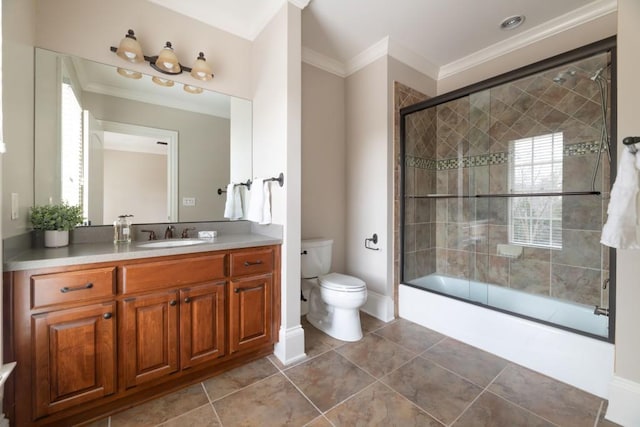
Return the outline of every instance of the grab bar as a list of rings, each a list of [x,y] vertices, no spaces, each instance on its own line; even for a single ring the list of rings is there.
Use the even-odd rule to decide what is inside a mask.
[[[505,198],[528,197],[538,197],[561,196],[597,195],[601,195],[601,191],[570,191],[566,192],[552,192],[530,193],[506,193],[488,194],[466,195],[444,194],[429,194],[421,196],[407,196],[408,198],[419,199],[427,198],[428,199],[462,198]]]

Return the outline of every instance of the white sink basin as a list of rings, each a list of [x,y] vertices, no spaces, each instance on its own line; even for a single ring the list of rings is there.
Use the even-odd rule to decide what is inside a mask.
[[[173,239],[171,240],[165,240],[153,241],[145,243],[138,244],[137,247],[148,248],[166,248],[188,246],[206,243],[202,240],[192,239]]]

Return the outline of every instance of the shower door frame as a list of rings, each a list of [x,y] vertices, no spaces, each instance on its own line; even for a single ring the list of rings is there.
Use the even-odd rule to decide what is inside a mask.
[[[424,289],[405,282],[404,272],[405,264],[405,184],[406,163],[405,158],[405,137],[406,129],[405,120],[408,115],[433,107],[468,96],[474,93],[493,88],[500,85],[536,74],[599,54],[609,52],[611,56],[610,113],[609,146],[611,151],[610,174],[610,187],[615,180],[617,169],[617,77],[616,36],[607,38],[499,75],[400,109],[400,154],[399,177],[400,181],[399,234],[399,277],[398,283],[417,288],[426,292],[430,292],[510,315],[607,342],[615,343],[615,333],[616,269],[616,249],[610,247],[609,254],[609,294],[608,337],[601,336],[495,307],[467,299],[454,296],[433,290]]]

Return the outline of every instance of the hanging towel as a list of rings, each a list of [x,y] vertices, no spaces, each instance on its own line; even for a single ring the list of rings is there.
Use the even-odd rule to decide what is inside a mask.
[[[638,192],[638,184],[640,165],[640,154],[636,156],[626,148],[622,152],[618,173],[611,192],[611,196],[607,210],[608,218],[603,228],[601,239],[601,243],[607,246],[620,249],[640,249],[640,245],[636,236],[636,199]]]
[[[271,224],[270,182],[258,177],[254,179],[250,194],[250,203],[247,218],[251,221],[264,225]]]
[[[264,206],[264,196],[263,183],[264,179],[256,177],[253,181],[253,184],[251,188],[250,193],[248,212],[247,219],[253,222],[261,223],[263,218]]]
[[[259,223],[264,225],[271,224],[271,200],[270,187],[271,181],[263,181],[263,212],[262,221]]]
[[[242,204],[239,185],[231,183],[227,187],[226,195],[227,195],[225,206],[224,217],[230,219],[235,220],[239,219],[243,217],[243,213]]]

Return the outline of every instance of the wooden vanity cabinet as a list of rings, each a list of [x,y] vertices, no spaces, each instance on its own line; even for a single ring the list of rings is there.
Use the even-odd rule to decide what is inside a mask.
[[[113,262],[4,273],[5,327],[11,332],[5,335],[5,360],[19,362],[5,392],[5,410],[14,426],[72,425],[98,418],[196,382],[272,353],[280,316],[280,246],[260,247]]]

